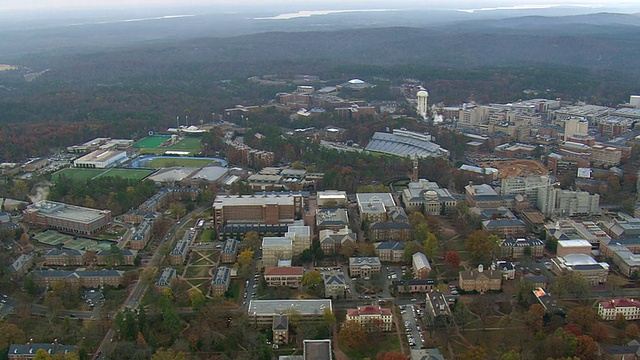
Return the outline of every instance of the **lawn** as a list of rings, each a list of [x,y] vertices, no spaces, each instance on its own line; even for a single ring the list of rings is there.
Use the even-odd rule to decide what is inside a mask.
[[[203,167],[211,163],[213,160],[205,159],[200,159],[184,157],[171,157],[169,158],[158,158],[151,160],[145,164],[146,167],[157,168],[163,168],[180,166],[185,167]]]
[[[101,169],[93,169],[71,168],[67,168],[59,171],[53,174],[52,175],[52,181],[57,182],[61,176],[77,181],[84,181],[89,180],[101,174],[105,170]]]
[[[210,242],[212,241],[211,237],[213,234],[214,233],[212,229],[204,229],[198,238],[197,242]]]
[[[168,150],[181,150],[190,151],[193,153],[199,153],[201,148],[200,143],[200,138],[186,137],[177,143],[173,145],[167,147]]]
[[[133,145],[133,147],[138,148],[156,148],[158,147],[166,141],[172,137],[169,135],[153,135],[148,137],[147,137],[137,142]]]
[[[189,266],[185,274],[185,278],[189,279],[190,278],[198,278],[207,277],[209,276],[209,272],[212,267],[213,266]]]
[[[107,176],[114,177],[118,177],[131,180],[141,180],[154,173],[154,170],[136,169],[123,169],[111,168],[99,175],[99,177],[103,177]]]

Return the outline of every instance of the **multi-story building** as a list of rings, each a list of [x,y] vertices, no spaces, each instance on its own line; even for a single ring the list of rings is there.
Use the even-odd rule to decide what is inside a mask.
[[[637,254],[640,252],[640,238],[634,238],[632,239],[618,239],[610,241],[608,244],[602,244],[600,249],[604,255],[611,259],[611,262],[617,267],[619,272],[627,277],[631,277],[635,274],[640,273],[640,255]]]
[[[99,265],[122,266],[125,265],[131,266],[135,265],[135,260],[137,256],[138,252],[137,250],[125,249],[118,249],[119,254],[114,253],[111,249],[107,250],[101,250],[96,253],[96,264]]]
[[[601,244],[608,243],[611,239],[608,234],[595,223],[591,221],[585,221],[581,222],[566,219],[544,225],[544,228],[547,239],[562,240],[586,240],[591,243],[593,247],[598,248]]]
[[[591,195],[587,192],[579,191],[564,190],[557,188],[550,188],[544,187],[539,189],[537,205],[541,212],[547,216],[561,216],[565,217],[583,215],[600,214],[599,202],[600,198],[599,194],[595,194]]]
[[[212,296],[223,296],[228,289],[230,284],[231,274],[231,269],[225,266],[222,266],[215,268],[211,282],[211,287],[210,291]]]
[[[105,168],[113,166],[125,161],[128,159],[126,151],[112,150],[96,150],[79,158],[74,161],[74,167],[81,168]]]
[[[357,238],[357,234],[350,231],[348,227],[344,227],[338,230],[332,230],[328,229],[324,230],[320,230],[319,235],[319,241],[322,249],[325,254],[337,254],[344,244],[351,244],[355,246]]]
[[[348,201],[347,195],[345,191],[333,190],[327,190],[323,191],[318,191],[316,197],[318,207],[325,208],[333,208],[344,207],[347,205]]]
[[[525,249],[530,249],[530,256],[535,257],[542,257],[545,245],[543,241],[537,238],[506,238],[500,245],[503,257],[510,259],[522,259],[525,255]]]
[[[293,255],[293,241],[287,237],[264,237],[262,244],[262,252],[263,257],[262,262],[263,266],[276,266],[279,260],[291,260]]]
[[[513,237],[522,236],[527,233],[527,229],[526,225],[522,220],[516,219],[492,219],[488,220],[482,221],[482,229],[488,233],[496,235],[500,237]]]
[[[51,343],[33,343],[30,341],[25,344],[10,344],[7,356],[7,360],[27,360],[34,359],[38,350],[44,350],[48,355],[57,357],[69,353],[77,353],[76,346],[58,344],[57,339]]]
[[[337,209],[316,209],[316,227],[319,231],[322,230],[339,230],[349,225],[348,212],[344,209],[341,208]]]
[[[145,218],[135,229],[129,241],[129,246],[130,244],[131,249],[137,250],[141,250],[145,247],[149,240],[151,236],[151,231],[153,223],[153,220]]]
[[[53,228],[65,232],[70,232],[80,234],[92,234],[103,229],[109,225],[111,220],[111,210],[97,210],[44,200],[29,205],[23,213],[23,220],[28,224],[44,228]]]
[[[176,277],[177,274],[176,269],[172,268],[165,268],[160,271],[157,280],[155,284],[155,287],[159,289],[166,287],[170,287],[172,282]]]
[[[456,208],[457,202],[448,189],[439,187],[437,183],[429,181],[425,179],[420,179],[416,182],[409,182],[407,189],[402,190],[402,199],[407,211],[420,211],[427,215],[440,215],[453,212]]]
[[[272,287],[283,286],[291,288],[297,288],[300,286],[304,272],[304,268],[300,267],[282,266],[284,267],[276,266],[270,266],[264,268],[264,278],[268,286]]]
[[[419,252],[412,255],[412,267],[414,275],[418,279],[427,279],[431,271],[431,267],[427,258],[425,254]]]
[[[50,249],[44,256],[46,266],[81,266],[85,265],[88,261],[88,257],[85,251],[81,250],[69,249]]]
[[[224,243],[221,250],[220,262],[225,264],[232,263],[236,262],[239,241],[232,239],[227,239]]]
[[[361,222],[367,221],[371,224],[377,222],[387,222],[387,212],[397,206],[393,197],[390,193],[358,193],[356,196]]]
[[[262,327],[269,326],[273,323],[273,316],[281,314],[295,314],[298,318],[300,323],[322,323],[325,309],[332,311],[332,301],[329,299],[307,299],[301,300],[287,299],[285,300],[250,300],[247,311],[249,323]]]
[[[370,277],[374,274],[380,273],[381,265],[379,258],[375,257],[349,257],[349,272],[351,277],[361,277],[365,278]]]
[[[122,221],[132,224],[139,224],[146,220],[154,221],[158,217],[155,213],[151,211],[147,211],[139,209],[131,209],[122,215]]]
[[[20,254],[18,257],[8,268],[14,278],[20,277],[26,274],[27,271],[33,266],[35,257],[33,252],[27,254]]]
[[[273,344],[280,345],[287,344],[289,341],[289,325],[288,316],[284,314],[278,314],[274,315],[272,324]]]
[[[466,292],[476,291],[482,293],[488,291],[497,291],[501,289],[502,277],[501,271],[493,270],[484,270],[483,266],[481,263],[477,269],[460,271],[459,276],[459,288]]]
[[[564,256],[570,254],[580,254],[591,255],[592,249],[592,245],[589,241],[582,239],[578,239],[574,240],[559,240],[557,243],[557,247],[556,256]]]
[[[186,231],[183,236],[181,240],[177,241],[175,245],[169,254],[169,260],[172,265],[180,265],[184,264],[185,260],[190,248],[191,243],[193,242],[196,237],[197,231],[193,228]]]
[[[379,258],[381,262],[402,262],[404,254],[404,242],[396,241],[387,241],[383,242],[379,242],[374,244],[377,257]]]
[[[300,255],[305,249],[310,249],[311,245],[311,230],[309,226],[290,225],[288,228],[288,232],[284,236],[291,239],[293,248],[293,256]]]
[[[486,184],[475,185],[471,183],[465,187],[465,201],[469,207],[478,207],[484,209],[496,209],[501,207],[505,207],[510,209],[515,206],[516,196],[514,195],[499,195],[490,185]]]
[[[398,240],[405,241],[409,239],[411,235],[412,229],[411,225],[405,222],[377,222],[370,225],[368,231],[369,239],[372,241],[377,241]]]
[[[97,288],[105,286],[110,286],[117,287],[121,285],[124,273],[124,271],[112,270],[79,270],[75,271],[65,270],[56,270],[51,269],[47,270],[36,270],[32,271],[35,281],[38,286],[47,288],[53,284],[54,282],[61,281],[87,288]]]
[[[613,218],[611,222],[606,222],[604,225],[604,229],[608,235],[612,238],[616,239],[623,238],[636,237],[640,236],[640,219],[622,213],[618,213],[618,217]]]
[[[574,273],[585,277],[589,283],[589,284],[594,285],[605,283],[609,272],[609,264],[602,262],[598,262],[589,255],[583,254],[568,254],[564,256],[551,259],[552,269],[553,272],[558,275],[566,271],[570,271]]]
[[[612,321],[615,320],[618,314],[622,314],[627,321],[640,319],[640,302],[632,299],[621,298],[619,299],[615,299],[599,302],[598,307],[598,315],[604,320]]]
[[[425,314],[428,324],[435,327],[443,326],[450,323],[452,314],[447,301],[446,300],[443,293],[439,291],[426,292],[425,310]]]
[[[268,224],[272,225],[286,223],[292,223],[296,218],[300,218],[303,212],[304,203],[302,195],[290,193],[285,195],[277,195],[265,194],[260,196],[250,195],[220,195],[215,198],[213,205],[214,226],[220,227],[228,223],[241,224]]]
[[[502,179],[500,191],[502,195],[516,195],[518,194],[527,196],[527,199],[533,204],[537,203],[538,193],[538,188],[551,186],[552,182],[549,176],[544,175],[542,176],[518,177]]]
[[[346,321],[353,321],[362,325],[366,332],[379,332],[381,331],[386,332],[392,330],[393,320],[393,316],[391,310],[387,308],[383,308],[377,305],[367,305],[363,306],[359,306],[355,309],[347,309]]]
[[[330,270],[322,273],[323,277],[324,286],[325,292],[325,297],[336,298],[345,298],[347,286],[346,281],[343,271]]]

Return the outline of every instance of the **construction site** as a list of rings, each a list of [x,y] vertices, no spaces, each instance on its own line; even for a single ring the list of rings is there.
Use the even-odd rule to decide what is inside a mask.
[[[483,162],[478,162],[478,166],[498,169],[498,178],[502,179],[504,178],[521,177],[547,175],[549,173],[548,169],[539,161],[527,159],[506,159],[504,160],[491,160]]]

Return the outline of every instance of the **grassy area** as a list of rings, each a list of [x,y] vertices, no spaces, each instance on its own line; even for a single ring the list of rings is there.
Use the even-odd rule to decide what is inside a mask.
[[[158,158],[148,161],[145,166],[155,168],[179,167],[177,166],[185,167],[203,167],[211,163],[213,160],[203,159],[199,159],[184,157],[173,157],[169,158]]]
[[[148,137],[147,137],[137,142],[133,145],[133,147],[138,148],[156,148],[166,141],[170,139],[172,137],[169,135],[153,135]]]
[[[213,234],[214,233],[212,229],[204,229],[198,238],[197,242],[210,242],[212,241],[211,237]]]
[[[52,175],[52,181],[57,182],[61,176],[74,180],[79,181],[84,181],[89,180],[101,174],[105,170],[101,169],[93,169],[71,168],[67,168],[59,171],[53,174]]]
[[[173,145],[167,147],[168,150],[182,150],[189,151],[193,153],[200,153],[200,138],[186,137],[177,143]]]
[[[208,277],[209,275],[209,271],[211,268],[211,266],[189,266],[186,271],[185,276],[187,278],[193,278]]]
[[[118,177],[133,180],[141,180],[152,174],[155,170],[133,169],[123,169],[111,168],[99,175],[99,177],[111,176],[112,177]]]
[[[241,280],[235,280],[231,282],[229,289],[229,291],[232,295],[233,299],[240,299]]]
[[[362,359],[366,358],[375,359],[377,354],[380,352],[400,351],[400,344],[397,336],[395,332],[390,333],[373,333],[369,334],[369,340],[366,349],[358,350],[346,350],[341,347],[344,353],[351,359]]]

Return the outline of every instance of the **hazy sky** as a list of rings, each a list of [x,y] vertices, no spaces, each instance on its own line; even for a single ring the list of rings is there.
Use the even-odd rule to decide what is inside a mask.
[[[210,7],[220,6],[226,8],[265,8],[271,6],[278,7],[282,6],[297,7],[307,9],[342,8],[346,9],[353,8],[370,8],[374,7],[397,8],[417,7],[424,8],[431,7],[457,9],[462,8],[476,8],[521,5],[544,5],[548,4],[587,5],[615,7],[619,6],[626,7],[640,5],[638,0],[449,0],[445,1],[439,0],[399,0],[393,1],[369,0],[232,0],[86,0],[0,0],[0,10],[21,10],[53,8],[64,8],[73,7],[77,8],[100,7],[116,8],[125,7],[144,7],[148,8],[169,7],[179,8],[184,6],[199,5]]]

